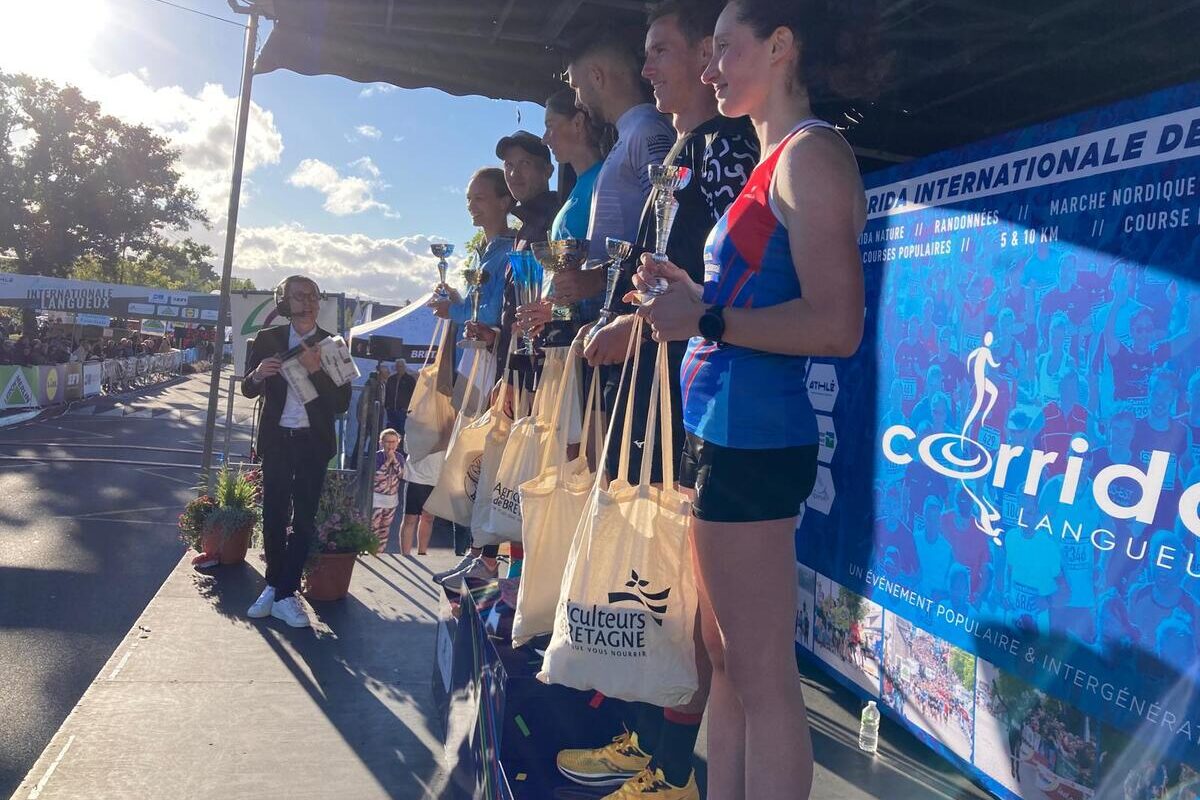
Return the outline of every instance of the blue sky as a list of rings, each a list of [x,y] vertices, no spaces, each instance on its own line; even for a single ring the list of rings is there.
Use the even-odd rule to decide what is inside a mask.
[[[235,272],[265,286],[297,270],[317,275],[325,289],[386,300],[412,299],[427,289],[436,273],[427,247],[431,238],[463,243],[474,233],[464,209],[463,187],[475,168],[495,164],[494,143],[518,127],[542,133],[542,109],[535,105],[359,84],[335,77],[309,77],[281,71],[256,76]],[[243,33],[237,28],[151,0],[44,0],[6,7],[0,14],[0,70],[25,72],[77,85],[113,115],[157,129],[181,148],[184,180],[197,190],[214,223],[211,230],[195,229],[191,234],[222,252]],[[223,0],[171,0],[181,5],[239,22]]]

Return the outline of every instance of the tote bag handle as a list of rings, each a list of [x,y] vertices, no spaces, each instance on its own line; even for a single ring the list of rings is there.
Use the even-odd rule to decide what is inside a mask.
[[[465,399],[456,419],[448,442],[453,443],[457,438],[460,431],[468,419],[472,420],[477,417],[482,410],[482,399],[483,391],[478,391],[479,397],[476,403],[476,409],[474,414],[469,414]],[[481,363],[488,365],[494,365],[494,358],[488,354],[474,358],[470,371],[467,376],[466,397],[470,399],[470,392],[474,388],[475,378]]]
[[[661,468],[664,488],[673,489],[675,485],[674,466],[673,459],[674,447],[669,383],[670,379],[666,343],[659,343],[656,348],[655,373],[652,380],[646,429],[646,435],[639,479],[639,485],[645,487],[650,485],[653,449],[656,441],[655,429],[657,424],[662,440],[660,454]]]
[[[437,346],[440,354],[441,348],[438,343],[445,335],[448,321],[438,317],[430,343],[426,351],[426,355],[421,368],[427,367],[432,359],[435,346]],[[446,343],[442,342],[443,347]]]
[[[509,341],[502,373],[500,379],[494,384],[493,391],[501,389],[508,379],[511,359],[515,351],[517,336],[512,336]],[[515,420],[519,415],[519,405],[521,398],[520,390],[523,389],[523,382],[519,382],[514,397],[513,416]],[[497,392],[497,400],[502,407],[504,392]],[[481,394],[479,410],[484,409],[482,394]]]
[[[640,368],[642,332],[644,322],[641,317],[637,317],[631,332],[623,371],[617,397],[624,400],[624,419],[618,465],[618,479],[624,479],[628,474],[632,443],[632,411],[637,385],[636,376]],[[609,422],[609,429],[603,453],[607,453],[615,427],[616,413]],[[627,376],[629,380],[628,392],[625,388]]]

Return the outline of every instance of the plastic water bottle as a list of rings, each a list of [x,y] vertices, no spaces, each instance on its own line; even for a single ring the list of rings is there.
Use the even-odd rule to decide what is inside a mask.
[[[877,752],[878,736],[881,716],[874,700],[868,702],[861,713],[859,739],[859,746],[861,750],[873,754]]]

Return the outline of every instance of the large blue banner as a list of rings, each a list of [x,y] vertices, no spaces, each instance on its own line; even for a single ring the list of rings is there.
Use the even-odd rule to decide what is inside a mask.
[[[1188,85],[1013,133],[867,176],[869,221],[861,242],[867,280],[868,318],[864,344],[855,359],[812,363],[808,388],[822,430],[819,475],[798,531],[800,605],[796,642],[948,754],[966,764],[999,796],[1027,798],[1195,798],[1200,754],[1200,708],[1196,675],[1200,637],[1200,517],[1200,86]]]

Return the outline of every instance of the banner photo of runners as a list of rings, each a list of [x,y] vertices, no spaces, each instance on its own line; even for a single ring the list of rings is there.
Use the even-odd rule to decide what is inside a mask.
[[[820,472],[797,531],[800,597],[796,644],[980,779],[1001,798],[1200,798],[1200,555],[1200,85],[1186,85],[1015,132],[866,176],[869,220],[862,241],[869,312],[863,346],[853,359],[811,363],[807,390],[820,419]]]

